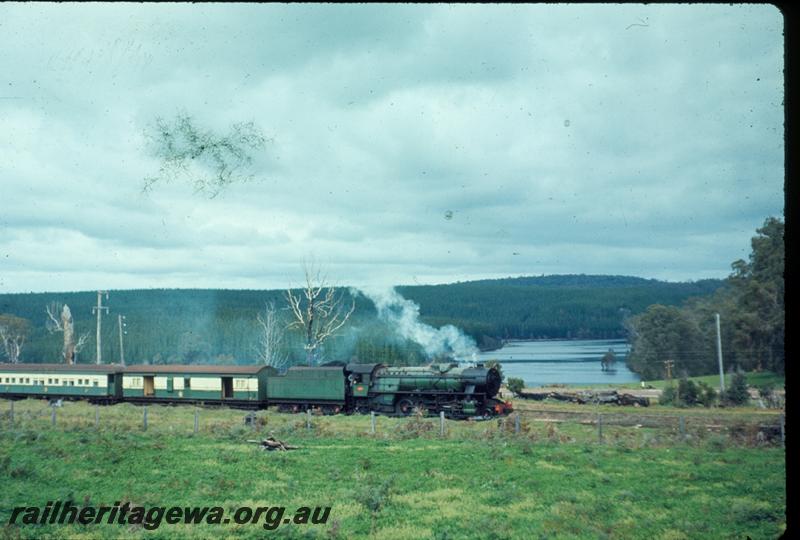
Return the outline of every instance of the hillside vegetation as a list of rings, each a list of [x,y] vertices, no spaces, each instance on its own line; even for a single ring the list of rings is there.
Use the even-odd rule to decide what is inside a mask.
[[[499,339],[562,338],[624,338],[623,318],[641,312],[652,304],[677,305],[691,297],[711,294],[721,286],[719,279],[688,283],[673,283],[622,276],[563,275],[559,276],[522,277],[427,286],[404,286],[396,288],[403,296],[419,304],[422,321],[437,327],[451,323],[461,328],[485,348],[499,345]],[[186,362],[245,363],[254,361],[257,338],[256,314],[270,300],[280,307],[286,306],[283,291],[235,290],[111,290],[107,303],[111,312],[104,319],[102,343],[104,359],[110,361],[119,359],[118,313],[126,315],[125,357],[130,362]],[[25,362],[61,361],[61,336],[47,333],[45,306],[52,301],[67,303],[72,310],[77,333],[89,333],[88,341],[78,361],[94,359],[95,318],[91,311],[96,302],[96,292],[9,294],[0,294],[0,314],[8,314],[28,320],[32,329],[20,357]],[[418,363],[425,359],[420,347],[397,336],[392,328],[377,319],[374,304],[359,294],[354,316],[338,337],[327,344],[326,358],[371,360],[389,363]],[[300,336],[290,333],[285,347],[296,362],[304,358]]]
[[[631,334],[632,348],[627,358],[629,367],[647,379],[662,378],[665,374],[665,361],[672,361],[672,374],[699,375],[713,373],[718,369],[715,315],[720,314],[722,350],[726,369],[763,370],[783,373],[785,368],[784,339],[785,335],[784,222],[769,217],[751,240],[751,252],[748,261],[738,260],[732,263],[732,274],[714,294],[688,301],[681,306],[669,306],[657,303],[627,322]]]

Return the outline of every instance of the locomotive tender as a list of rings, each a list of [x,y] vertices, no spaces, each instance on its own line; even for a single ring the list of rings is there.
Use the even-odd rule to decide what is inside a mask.
[[[406,416],[416,408],[432,413],[444,412],[450,419],[501,414],[511,411],[511,404],[496,399],[501,383],[501,376],[495,367],[460,367],[452,362],[415,367],[388,367],[381,364],[352,364],[315,367],[292,367],[282,376],[269,366],[159,365],[23,364],[0,364],[0,397],[15,399],[34,397],[54,399],[86,399],[96,403],[196,403],[248,408],[276,406],[283,411],[297,412],[314,409],[330,414],[374,411],[379,413]]]

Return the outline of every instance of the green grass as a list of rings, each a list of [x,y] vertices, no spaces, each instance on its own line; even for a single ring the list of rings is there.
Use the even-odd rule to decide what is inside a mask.
[[[102,407],[100,429],[94,429],[94,408],[84,403],[69,403],[59,410],[55,429],[42,402],[28,401],[15,403],[15,426],[9,427],[8,402],[1,402],[0,461],[0,523],[6,523],[14,505],[44,505],[47,500],[72,499],[78,504],[109,505],[121,500],[143,505],[217,505],[232,509],[242,506],[333,506],[327,525],[287,525],[270,534],[257,525],[163,525],[154,532],[113,525],[0,527],[0,537],[18,538],[128,538],[221,537],[437,539],[450,538],[710,538],[731,537],[776,538],[785,528],[785,453],[778,445],[747,447],[720,433],[692,428],[689,443],[676,438],[675,430],[607,426],[600,444],[593,425],[524,421],[520,435],[498,427],[498,422],[448,422],[446,437],[439,437],[437,419],[378,418],[378,434],[370,435],[368,416],[313,417],[310,430],[302,416],[260,411],[258,432],[242,426],[243,411],[201,410],[200,432],[194,436],[192,407],[148,407],[149,430],[141,431],[141,408],[125,405]],[[271,432],[301,449],[284,453],[265,453],[245,441]]]

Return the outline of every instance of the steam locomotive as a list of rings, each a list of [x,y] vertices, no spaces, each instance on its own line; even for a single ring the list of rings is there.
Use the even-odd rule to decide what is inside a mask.
[[[274,368],[263,366],[164,365],[16,364],[0,364],[0,397],[15,399],[30,397],[85,399],[98,403],[188,403],[217,404],[243,408],[261,408],[276,406],[283,411],[297,412],[315,409],[331,414],[375,411],[384,414],[405,416],[420,408],[432,414],[443,412],[451,419],[504,414],[511,411],[511,404],[497,399],[502,377],[496,367],[460,367],[453,362],[417,367],[402,367],[353,363],[309,367],[293,367],[280,376]]]

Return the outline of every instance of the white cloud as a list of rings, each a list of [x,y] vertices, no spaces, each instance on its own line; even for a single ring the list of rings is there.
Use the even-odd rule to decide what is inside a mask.
[[[725,276],[732,260],[746,256],[750,236],[766,217],[783,213],[782,16],[772,6],[569,6],[167,5],[6,4],[0,5],[0,47],[10,52],[0,62],[0,249],[0,291],[151,287],[283,287],[300,274],[301,261],[312,256],[335,270],[338,282],[350,284],[436,282],[539,273],[610,273],[676,279]],[[213,201],[194,195],[187,184],[162,184],[150,195],[141,194],[142,180],[159,168],[143,146],[142,133],[157,115],[167,116],[187,111],[201,125],[224,132],[233,121],[254,120],[272,141],[253,163],[257,181],[234,186]]]

